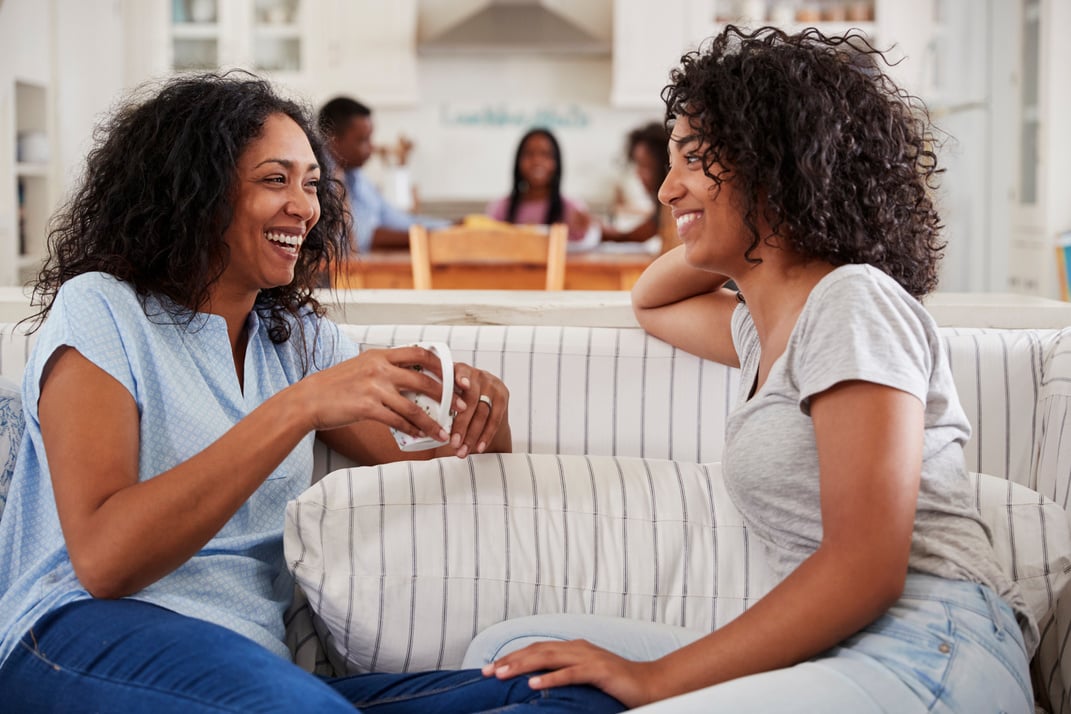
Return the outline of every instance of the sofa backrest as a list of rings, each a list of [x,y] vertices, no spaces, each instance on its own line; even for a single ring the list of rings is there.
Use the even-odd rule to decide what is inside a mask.
[[[972,436],[965,449],[969,469],[1000,476],[1032,488],[1036,486],[1037,447],[1041,439],[1038,407],[1042,385],[1045,353],[1056,333],[1050,330],[993,330],[945,328],[942,332],[961,403],[972,426]]]
[[[394,345],[430,340],[449,342],[455,359],[498,374],[511,391],[510,417],[515,450],[539,453],[598,454],[680,459],[704,462],[720,460],[726,414],[736,395],[735,370],[689,355],[635,328],[438,325],[390,326],[345,326],[344,330],[359,343]]]
[[[689,355],[635,328],[468,325],[342,325],[342,329],[356,342],[387,347],[429,340],[449,342],[455,359],[497,373],[511,389],[510,418],[516,452],[636,456],[709,462],[720,461],[726,416],[737,397],[736,371]],[[1071,499],[1071,330],[1007,330],[942,327],[957,391],[974,431],[966,449],[968,469],[1001,477],[1031,487],[1066,507]],[[11,323],[0,325],[0,375],[18,381],[33,341]],[[317,475],[353,464],[324,449],[317,451]]]

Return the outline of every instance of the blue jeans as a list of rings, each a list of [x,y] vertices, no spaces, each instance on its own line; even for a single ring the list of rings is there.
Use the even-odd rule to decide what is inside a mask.
[[[60,608],[39,620],[0,668],[0,710],[30,712],[144,712],[154,714],[209,712],[349,712],[359,711],[380,714],[510,711],[521,712],[538,706],[540,712],[621,712],[624,706],[594,688],[578,686],[541,691],[530,690],[524,677],[503,681],[483,677],[477,669],[403,674],[371,674],[325,679],[308,673],[250,640],[223,627],[134,600],[84,600]]]
[[[974,714],[978,712],[1034,714],[1027,656],[1020,630],[1010,607],[986,587],[913,573],[907,577],[903,596],[886,614],[838,646],[796,666],[744,677],[635,709],[645,714],[706,714],[712,712],[768,712],[810,714],[847,711],[856,714]],[[539,615],[502,622],[480,633],[471,644],[462,666],[477,667],[533,642],[551,639],[565,640],[582,638],[632,660],[652,660],[708,634],[700,630],[613,618],[576,615]]]

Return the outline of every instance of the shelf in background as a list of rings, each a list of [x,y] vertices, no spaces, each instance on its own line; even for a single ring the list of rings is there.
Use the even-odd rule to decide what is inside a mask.
[[[37,177],[43,178],[47,177],[49,166],[44,163],[32,163],[20,162],[15,165],[15,175],[18,177],[26,177],[30,178]]]

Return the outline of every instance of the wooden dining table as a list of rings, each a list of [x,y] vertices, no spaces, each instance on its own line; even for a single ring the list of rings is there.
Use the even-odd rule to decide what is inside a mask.
[[[566,257],[565,290],[630,290],[645,268],[651,263],[655,256],[645,252],[592,251],[571,253]],[[484,265],[474,263],[435,269],[433,287],[449,289],[543,289],[544,269],[521,265]],[[379,251],[361,255],[345,264],[333,283],[334,287],[341,289],[411,289],[413,285],[410,258],[407,250]]]

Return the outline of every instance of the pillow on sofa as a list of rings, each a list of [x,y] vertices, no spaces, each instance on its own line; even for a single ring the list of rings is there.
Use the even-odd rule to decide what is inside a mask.
[[[470,640],[491,624],[517,616],[565,612],[618,616],[708,630],[725,624],[770,589],[773,580],[758,543],[750,541],[720,477],[720,465],[625,457],[537,454],[485,454],[342,470],[331,473],[287,506],[285,540],[286,560],[308,599],[332,661],[351,672],[402,671],[459,666]],[[1063,509],[1023,487],[995,477],[977,477],[980,506],[994,533],[1000,562],[1022,582],[1029,604],[1043,614],[1066,583],[1071,562],[1071,542]]]
[[[0,517],[2,515],[6,502],[16,458],[24,428],[24,417],[22,409],[21,393],[17,385],[10,380],[0,377]]]

